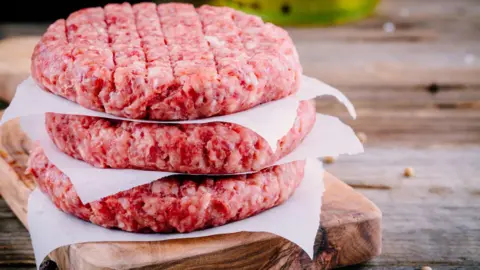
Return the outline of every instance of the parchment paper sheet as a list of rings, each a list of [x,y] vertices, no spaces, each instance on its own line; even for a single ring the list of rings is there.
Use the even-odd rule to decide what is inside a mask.
[[[323,180],[323,168],[321,162],[312,159],[307,161],[304,180],[291,198],[281,205],[260,214],[244,220],[218,227],[185,234],[143,234],[129,233],[117,230],[111,230],[88,223],[57,210],[47,197],[37,189],[30,195],[28,206],[28,220],[29,230],[32,241],[36,262],[38,268],[44,257],[57,248],[63,246],[77,243],[115,241],[158,241],[182,238],[192,238],[220,234],[226,234],[244,231],[251,232],[269,232],[285,238],[298,245],[312,258],[314,241],[319,226],[322,197],[324,189]]]
[[[294,96],[292,96],[264,104],[245,111],[229,115],[196,120],[182,121],[161,121],[135,120],[117,117],[108,114],[87,109],[77,104],[59,96],[47,92],[41,89],[30,76],[18,86],[14,97],[8,108],[5,111],[0,124],[17,117],[32,115],[41,115],[47,112],[81,115],[85,115],[131,121],[161,123],[177,123],[181,124],[194,123],[219,122],[226,122],[235,123],[250,129],[262,136],[269,144],[271,148],[275,151],[279,139],[284,136],[293,125],[297,114],[298,104],[301,100],[309,100],[319,96],[329,95],[335,97],[346,106],[352,117],[356,118],[356,113],[353,106],[347,98],[338,90],[316,79],[303,76],[300,91]]]
[[[146,184],[158,179],[178,173],[157,171],[122,169],[97,168],[90,165],[85,162],[75,159],[58,150],[49,137],[45,129],[44,120],[44,115],[32,115],[21,118],[21,124],[22,128],[31,139],[38,141],[43,148],[46,155],[53,164],[69,177],[83,203],[88,203],[119,192],[141,185]],[[277,162],[276,164],[282,164],[298,160],[304,160],[308,158],[316,158],[328,156],[336,156],[346,154],[357,154],[363,152],[363,147],[353,130],[348,126],[343,123],[337,118],[321,114],[317,114],[317,119],[313,129],[299,146],[292,152]]]

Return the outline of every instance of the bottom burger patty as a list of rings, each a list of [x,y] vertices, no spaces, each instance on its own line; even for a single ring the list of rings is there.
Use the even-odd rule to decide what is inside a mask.
[[[229,176],[207,176],[177,175],[168,177],[109,196],[97,201],[85,204],[81,202],[69,178],[58,169],[49,161],[40,147],[36,147],[32,152],[28,164],[28,172],[33,174],[39,187],[52,201],[59,209],[86,221],[108,228],[117,228],[125,231],[149,233],[154,232],[189,232],[206,228],[223,225],[227,223],[244,219],[281,204],[287,200],[294,192],[304,177],[304,171],[305,161],[297,161],[268,168],[253,174]]]

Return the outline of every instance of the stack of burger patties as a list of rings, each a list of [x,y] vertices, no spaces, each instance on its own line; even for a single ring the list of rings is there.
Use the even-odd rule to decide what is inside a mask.
[[[290,130],[278,141],[274,151],[263,137],[252,130],[234,123],[218,122],[192,123],[188,121],[240,113],[268,103],[295,95],[300,87],[302,70],[294,44],[285,30],[264,22],[260,18],[228,8],[207,6],[196,8],[192,5],[175,3],[165,4],[143,3],[132,5],[124,3],[84,9],[71,14],[66,20],[58,20],[49,27],[34,50],[32,58],[32,77],[43,90],[76,103],[90,110],[128,119],[124,120],[70,114],[46,113],[45,123],[50,139],[61,152],[97,168],[146,170],[180,173],[110,195],[90,203],[83,204],[69,178],[48,159],[40,145],[32,151],[29,161],[29,171],[35,176],[39,187],[60,210],[100,226],[134,232],[189,232],[244,219],[276,206],[288,200],[303,179],[305,159],[278,165],[274,164],[293,151],[309,133],[314,125],[316,116],[314,103],[310,100],[299,102],[296,118]]]

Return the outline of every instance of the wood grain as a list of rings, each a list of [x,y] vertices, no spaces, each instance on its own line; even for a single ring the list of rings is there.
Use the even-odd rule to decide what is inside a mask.
[[[403,265],[421,265],[429,264],[436,270],[435,264],[448,264],[459,267],[479,267],[480,241],[480,230],[478,210],[480,206],[479,196],[475,195],[453,192],[441,189],[434,192],[417,192],[412,189],[405,188],[388,192],[379,192],[375,190],[363,190],[362,193],[371,198],[377,203],[381,203],[384,214],[384,226],[390,229],[384,233],[384,243],[383,247],[384,255],[366,264],[379,266],[398,265],[401,261]]]
[[[434,83],[451,85],[460,84],[478,84],[480,69],[478,57],[480,53],[478,28],[480,8],[475,0],[435,0],[424,1],[410,0],[382,1],[375,16],[357,23],[332,28],[320,29],[311,28],[301,29],[289,29],[297,46],[306,74],[320,78],[339,87],[350,86],[413,86]],[[395,25],[396,31],[388,33],[383,30],[383,25],[390,22]],[[467,64],[464,59],[468,54],[477,56],[477,61]]]
[[[345,182],[357,187],[382,186],[394,190],[404,188],[412,189],[429,194],[432,190],[441,189],[475,195],[480,193],[480,183],[479,179],[480,171],[480,146],[455,148],[449,147],[441,147],[422,149],[403,149],[387,147],[367,147],[365,153],[357,156],[343,156],[335,163],[327,166],[329,171],[336,175],[340,174]],[[405,178],[402,170],[407,167],[413,167],[416,175],[412,178]],[[344,171],[345,167],[356,169]],[[371,164],[381,164],[381,166],[371,166]]]
[[[325,175],[325,188],[319,232],[317,236],[315,249],[316,253],[313,263],[300,248],[283,238],[267,233],[240,233],[210,237],[145,243],[96,243],[78,244],[58,249],[50,255],[58,264],[61,269],[135,269],[139,268],[146,269],[154,268],[191,269],[201,267],[205,269],[215,268],[230,269],[272,269],[286,267],[327,269],[364,262],[381,253],[381,212],[373,203],[330,174]],[[26,209],[29,192],[33,189],[32,176],[24,174],[29,150],[32,144],[19,127],[18,119],[7,123],[0,130],[0,138],[2,158],[0,162],[0,176],[3,180],[0,184],[0,191],[9,205],[22,222],[26,225]]]
[[[4,200],[0,200],[0,243],[2,243],[2,248],[0,248],[0,269],[6,264],[33,264],[34,260],[32,247],[30,242],[30,238],[28,233],[18,219],[12,212]]]

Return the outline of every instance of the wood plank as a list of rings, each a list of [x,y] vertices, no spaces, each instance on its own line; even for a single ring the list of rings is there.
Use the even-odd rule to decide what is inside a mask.
[[[8,265],[1,265],[2,269],[5,270],[13,269],[18,270],[36,270],[36,269],[35,265],[31,265],[15,264],[10,264]],[[44,270],[56,270],[54,269],[41,269]]]
[[[383,251],[381,256],[367,263],[367,265],[387,266],[398,265],[432,265],[436,270],[435,264],[447,264],[459,267],[480,267],[480,218],[478,211],[480,204],[480,195],[439,189],[434,192],[425,193],[411,189],[405,189],[384,190],[366,189],[361,192],[381,206],[384,214],[384,228],[389,228],[384,231]]]
[[[371,86],[426,85],[434,82],[438,84],[478,84],[480,79],[480,53],[478,29],[480,6],[475,5],[476,1],[468,0],[451,1],[447,0],[431,1],[401,0],[396,1],[382,1],[375,15],[368,19],[352,24],[321,29],[307,28],[303,29],[289,28],[291,34],[297,45],[305,73],[322,79],[338,87],[349,86]],[[391,22],[397,29],[393,32],[384,32],[383,24]],[[473,57],[473,62],[465,60]]]
[[[416,266],[429,265],[436,269],[446,265],[476,270],[480,265],[480,216],[478,212],[480,205],[480,166],[480,146],[472,147],[447,147],[443,146],[419,149],[384,147],[380,147],[373,143],[373,145],[366,144],[366,151],[363,155],[342,157],[335,162],[326,166],[327,170],[337,175],[377,204],[383,211],[383,255],[369,262],[364,266],[369,269],[396,268],[392,266]],[[414,167],[415,177],[407,178],[402,175],[406,166]]]
[[[31,244],[28,232],[19,220],[12,212],[4,200],[0,198],[0,241],[1,245],[0,252],[0,269],[5,265],[14,264],[34,264],[33,250]]]
[[[361,110],[365,108],[374,109],[393,110],[397,111],[402,110],[423,109],[442,110],[462,109],[463,110],[480,108],[480,85],[439,85],[431,82],[430,84],[404,87],[385,86],[377,87],[373,86],[363,87],[342,87],[341,90],[353,101],[355,106]],[[333,102],[323,102],[322,107],[328,107],[343,108],[340,104]],[[321,102],[325,97],[317,99]]]
[[[333,174],[341,176],[344,181],[353,186],[361,188],[378,187],[395,190],[400,189],[407,189],[412,192],[430,195],[441,189],[443,193],[457,193],[474,195],[480,193],[480,183],[479,179],[480,173],[480,146],[468,147],[416,149],[369,146],[367,144],[365,153],[357,156],[343,156],[334,163],[325,166]],[[406,167],[414,167],[415,177],[405,178],[402,173]],[[372,166],[372,164],[379,164],[379,166]]]
[[[443,43],[454,42],[470,42],[479,40],[477,24],[479,20],[478,15],[480,8],[476,0],[427,0],[420,2],[416,0],[390,0],[381,2],[373,16],[353,23],[332,27],[318,29],[289,27],[294,38],[309,41],[318,41],[318,35],[310,35],[314,33],[321,33],[325,43],[335,42],[354,43],[396,43],[406,45],[413,43],[438,41]],[[396,30],[392,32],[386,32],[383,27],[386,22],[392,22]]]
[[[61,268],[100,269],[107,267],[114,269],[130,269],[147,266],[151,267],[172,268],[211,267],[228,269],[234,267],[253,269],[283,267],[287,265],[294,267],[330,268],[363,262],[379,254],[381,250],[381,212],[374,204],[339,180],[327,173],[325,177],[325,188],[319,232],[316,241],[316,257],[313,263],[299,247],[284,239],[268,233],[240,233],[202,238],[142,243],[96,243],[78,244],[58,249],[50,255],[59,263]],[[31,144],[26,136],[18,127],[18,119],[7,123],[1,128],[0,141],[3,146],[0,175],[4,179],[0,183],[0,190],[7,202],[25,224],[26,218],[26,205],[29,192],[32,188],[30,177],[23,174]]]
[[[317,111],[326,114],[334,115],[339,117],[356,131],[366,133],[369,144],[388,147],[418,147],[422,148],[444,146],[457,146],[480,145],[480,91],[467,93],[459,89],[439,92],[440,97],[433,96],[422,91],[405,91],[405,96],[400,90],[396,94],[388,93],[384,96],[380,91],[371,90],[358,93],[351,91],[345,91],[346,95],[350,97],[357,109],[358,119],[352,120],[348,115],[345,108],[337,102],[325,98],[317,99]]]
[[[450,85],[455,84],[479,84],[480,65],[478,62],[468,65],[464,61],[468,54],[480,56],[480,49],[477,42],[457,44],[445,44],[417,43],[409,44],[383,43],[379,44],[334,42],[330,43],[322,42],[320,33],[316,33],[319,37],[317,42],[307,42],[299,39],[295,40],[300,55],[300,59],[306,75],[318,78],[337,87],[350,86],[356,87],[361,86],[406,86],[427,85],[433,83]]]
[[[478,146],[480,141],[480,114],[478,110],[406,110],[402,111],[375,109],[357,109],[358,118],[354,121],[349,118],[343,108],[333,109],[319,107],[318,111],[327,114],[338,116],[347,124],[351,126],[356,132],[364,132],[367,136],[367,146],[397,147],[401,148],[405,147],[422,149],[436,147],[455,147]]]

